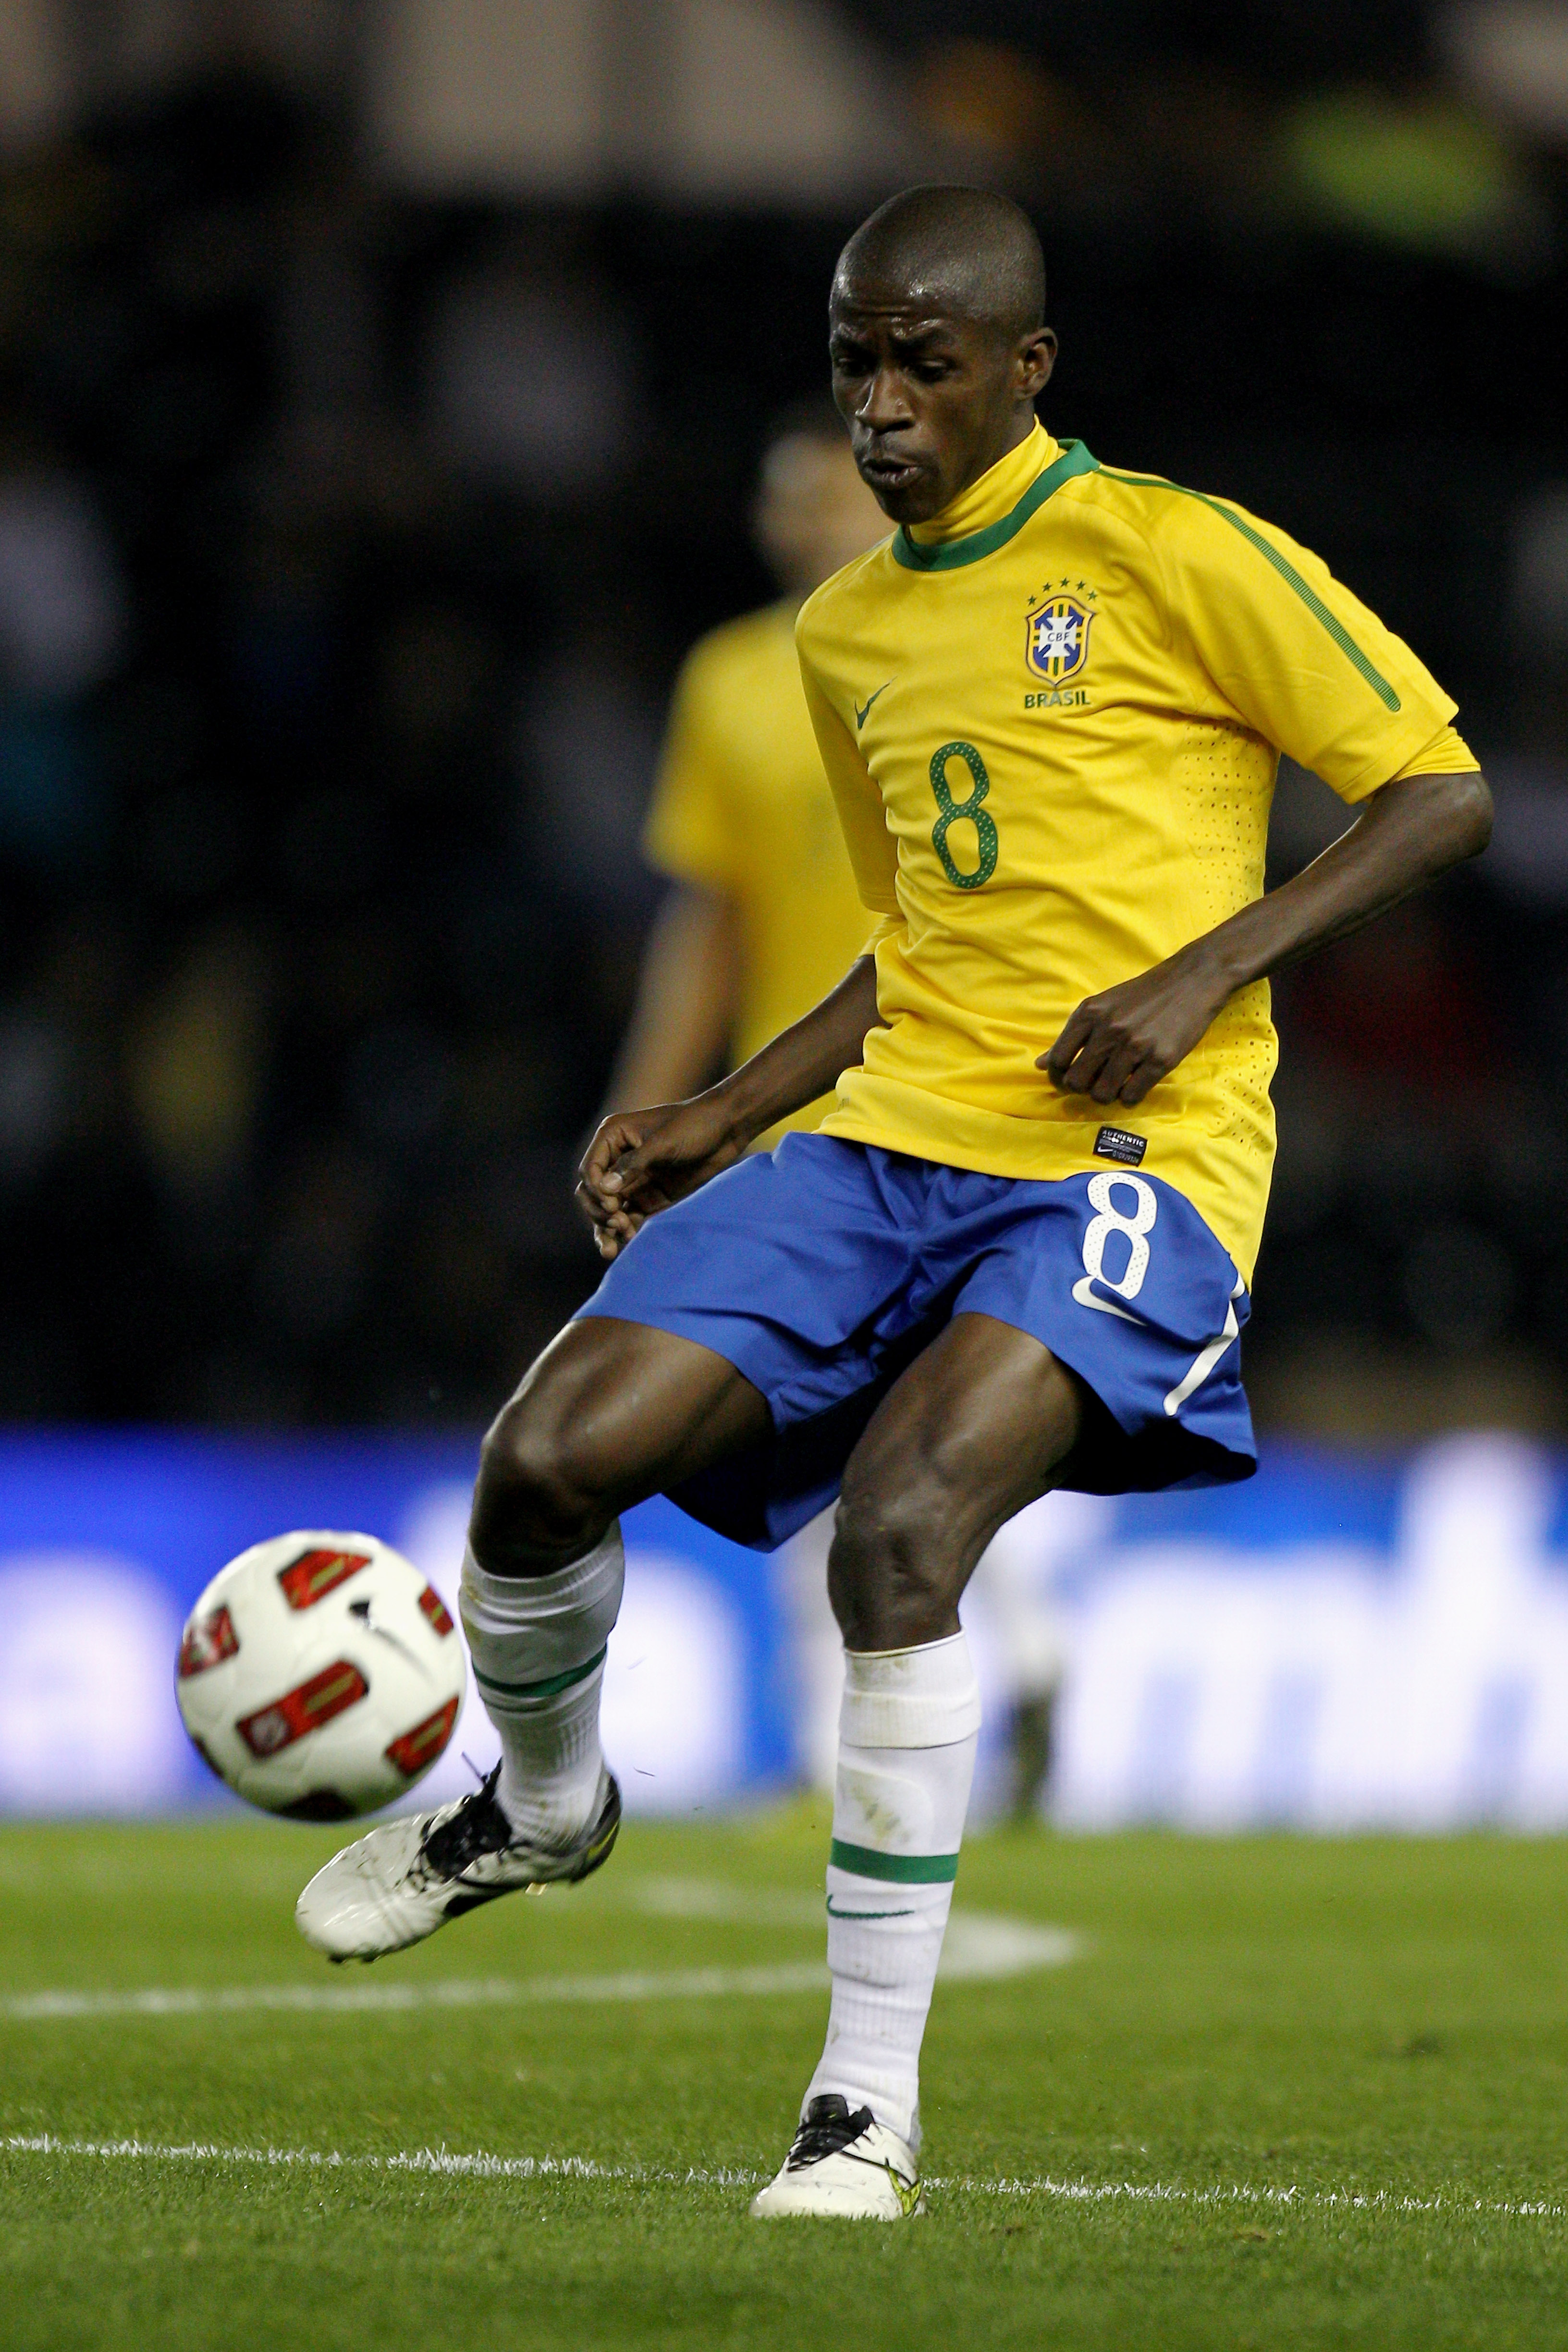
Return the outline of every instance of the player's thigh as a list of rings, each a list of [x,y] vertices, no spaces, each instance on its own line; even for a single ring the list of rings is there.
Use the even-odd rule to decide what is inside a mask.
[[[913,1572],[922,1565],[945,1586],[957,1580],[952,1601],[989,1541],[1005,1522],[1050,1486],[1053,1472],[1074,1445],[1083,1417],[1082,1391],[1077,1378],[1032,1336],[984,1314],[961,1313],[918,1357],[884,1398],[846,1466],[839,1508],[837,1553],[889,1556]]]
[[[713,1349],[652,1327],[604,1316],[570,1322],[536,1361],[486,1435],[475,1502],[473,1541],[481,1559],[512,1544],[588,1536],[636,1500],[695,1475],[730,1453],[762,1437],[771,1424],[766,1403],[755,1387]]]

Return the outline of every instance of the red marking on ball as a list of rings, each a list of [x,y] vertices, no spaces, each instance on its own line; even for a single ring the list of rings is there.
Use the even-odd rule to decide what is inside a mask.
[[[432,1586],[426,1585],[420,1596],[417,1605],[439,1635],[447,1636],[454,1631],[453,1620],[439,1595]]]
[[[407,1778],[413,1779],[437,1759],[449,1741],[460,1703],[456,1696],[446,1702],[440,1709],[393,1741],[384,1751],[387,1757]]]
[[[238,1721],[237,1729],[255,1757],[268,1759],[368,1696],[369,1685],[357,1665],[340,1659],[270,1705]]]
[[[290,1609],[300,1612],[312,1606],[334,1588],[370,1564],[372,1555],[316,1548],[307,1551],[279,1573],[279,1581]]]
[[[185,1679],[206,1671],[238,1653],[239,1643],[227,1606],[222,1606],[201,1620],[193,1620],[186,1627],[179,1655],[178,1678]]]

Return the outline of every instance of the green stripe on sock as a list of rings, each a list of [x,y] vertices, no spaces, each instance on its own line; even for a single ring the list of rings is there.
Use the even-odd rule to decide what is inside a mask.
[[[858,1875],[885,1882],[902,1884],[942,1884],[955,1881],[958,1854],[890,1854],[834,1839],[830,1846],[830,1864]]]
[[[474,1666],[475,1680],[483,1693],[500,1700],[540,1699],[557,1695],[589,1676],[604,1663],[607,1654],[607,1645],[586,1662],[553,1676],[529,1683],[506,1682],[489,1676]]]

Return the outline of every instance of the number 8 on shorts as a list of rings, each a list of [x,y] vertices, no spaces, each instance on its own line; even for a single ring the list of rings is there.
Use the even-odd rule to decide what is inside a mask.
[[[1095,1174],[1088,1184],[1088,1201],[1097,1213],[1085,1231],[1081,1255],[1086,1275],[1128,1300],[1135,1298],[1142,1288],[1152,1258],[1147,1236],[1156,1222],[1159,1202],[1151,1185],[1139,1176],[1122,1172]],[[1128,1261],[1120,1279],[1105,1273],[1103,1265],[1107,1242],[1114,1233],[1125,1236],[1129,1245]],[[1134,1195],[1134,1213],[1130,1216],[1116,1207],[1114,1194],[1121,1187]]]

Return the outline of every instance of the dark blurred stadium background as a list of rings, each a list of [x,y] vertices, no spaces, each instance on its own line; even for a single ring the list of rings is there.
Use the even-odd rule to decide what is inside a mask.
[[[822,379],[826,284],[838,242],[870,202],[912,177],[972,177],[1018,194],[1043,230],[1063,352],[1046,419],[1105,456],[1240,499],[1313,546],[1431,662],[1499,789],[1498,840],[1481,868],[1280,986],[1282,1154],[1248,1356],[1262,1427],[1386,1442],[1479,1421],[1556,1434],[1568,1417],[1568,11],[1529,5],[1110,0],[1077,11],[1017,0],[872,0],[826,10],[783,0],[4,0],[0,7],[0,1420],[475,1425],[595,1276],[569,1202],[570,1169],[604,1085],[655,897],[637,841],[672,668],[698,632],[770,593],[746,538],[750,476],[769,416]],[[1283,874],[1330,837],[1338,804],[1299,773],[1282,780],[1272,855]]]

